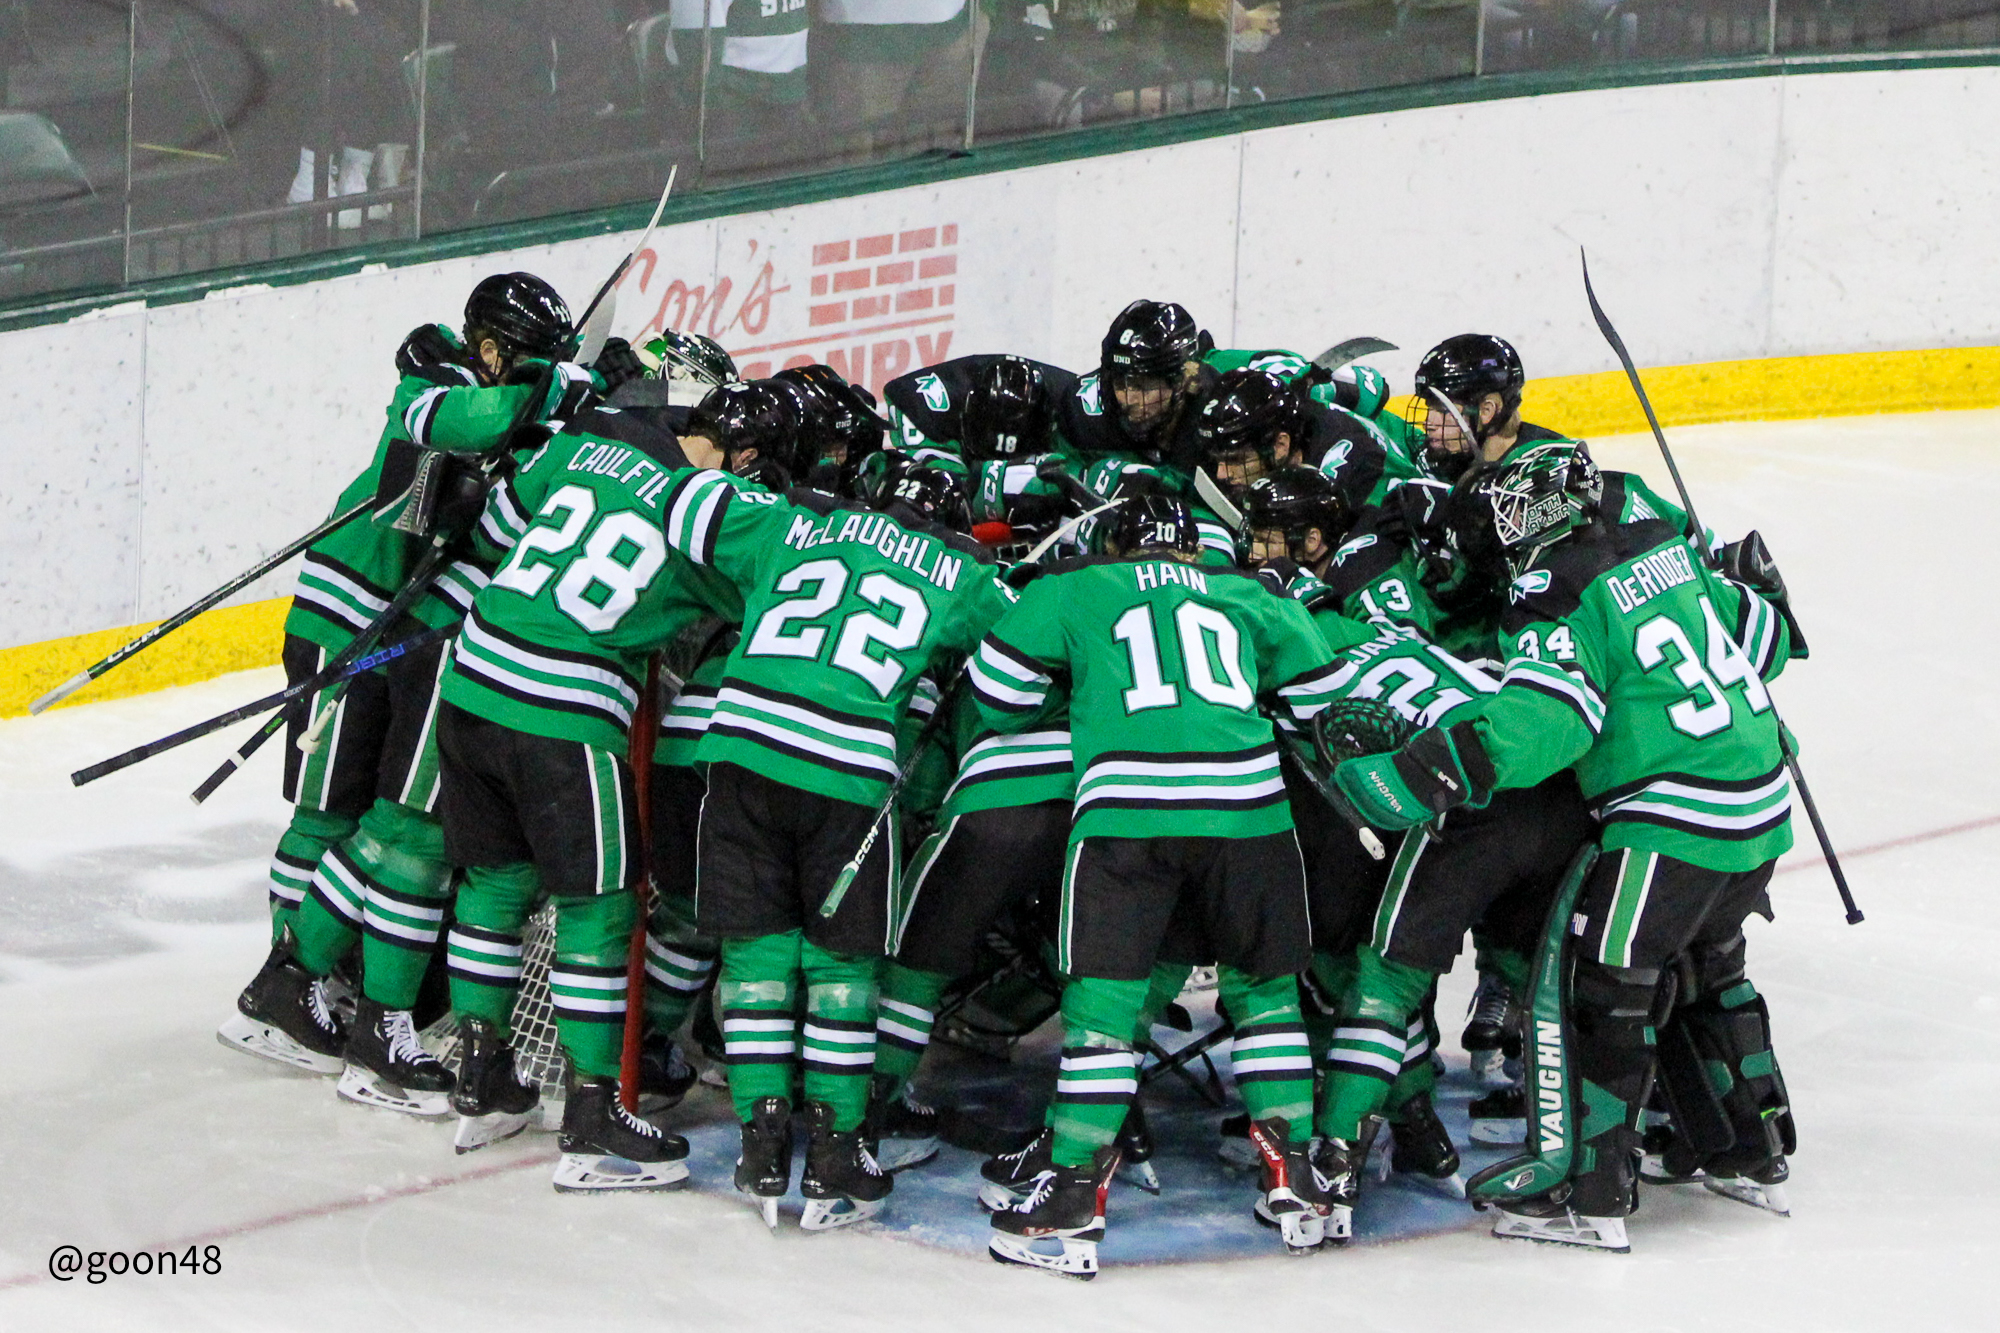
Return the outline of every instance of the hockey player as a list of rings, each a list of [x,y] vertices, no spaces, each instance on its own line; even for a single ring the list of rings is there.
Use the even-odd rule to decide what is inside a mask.
[[[517,1129],[537,1099],[513,1074],[506,1039],[520,975],[522,925],[544,893],[555,901],[557,917],[549,987],[558,1031],[571,1071],[554,1182],[559,1191],[668,1188],[686,1180],[686,1143],[627,1113],[619,1103],[617,1078],[626,995],[626,957],[633,924],[637,818],[626,735],[650,654],[702,611],[734,609],[733,587],[672,554],[661,524],[676,479],[722,476],[688,469],[673,440],[633,414],[601,409],[575,420],[492,494],[480,534],[507,557],[468,615],[443,686],[438,725],[445,841],[452,862],[465,868],[448,945],[452,999],[462,1023],[464,1062],[456,1095],[462,1148]]]
[[[869,460],[882,449],[889,423],[878,413],[876,400],[864,387],[851,383],[829,366],[817,364],[778,371],[773,379],[794,385],[800,394],[803,418],[802,428],[808,451],[814,455],[811,466],[794,474],[793,483],[810,486],[830,494],[858,497],[857,481]]]
[[[295,811],[271,865],[275,948],[219,1035],[226,1044],[316,1072],[340,1072],[342,1095],[419,1114],[444,1114],[452,1077],[416,1041],[410,1013],[440,929],[450,878],[434,809],[438,789],[432,723],[442,644],[401,657],[383,671],[354,678],[311,754],[287,744],[285,786]],[[375,456],[337,502],[343,509],[385,489],[384,471],[408,470],[419,449],[477,454],[503,444],[513,427],[568,412],[596,386],[588,369],[554,360],[569,355],[573,337],[567,310],[553,288],[528,273],[508,273],[482,280],[466,303],[464,342],[440,325],[420,326],[396,356],[400,379]],[[397,593],[426,542],[392,525],[397,505],[377,521],[356,521],[328,536],[306,553],[286,628],[285,660],[290,681],[304,680],[351,641]],[[475,562],[453,563],[392,637],[456,622],[487,577]],[[364,987],[351,1034],[336,1016],[324,980],[351,950],[363,938]],[[294,743],[324,706],[318,695],[289,721]]]
[[[1392,481],[1388,468],[1390,445],[1376,428],[1349,413],[1320,405],[1266,371],[1244,368],[1223,374],[1196,416],[1195,436],[1198,459],[1240,506],[1245,487],[1276,469],[1293,466],[1328,467],[1347,489],[1351,505],[1380,503]]]
[[[1293,976],[1307,964],[1305,891],[1271,724],[1259,703],[1303,709],[1327,697],[1330,657],[1298,603],[1271,595],[1252,575],[1194,565],[1200,544],[1185,503],[1157,495],[1124,507],[1111,557],[1067,562],[1033,584],[982,644],[969,675],[988,725],[1003,733],[1031,726],[1060,677],[1070,693],[1077,786],[1058,931],[1059,967],[1073,978],[1063,994],[1064,1047],[1046,1159],[1019,1163],[1026,1178],[1018,1205],[995,1212],[990,1249],[996,1258],[1084,1277],[1094,1274],[1116,1136],[1138,1084],[1132,1037],[1155,959],[1170,936],[1219,959],[1223,1001],[1236,1023],[1234,1064],[1266,1171],[1257,1210],[1297,1253],[1319,1246],[1326,1210],[1307,1162],[1312,1072]],[[1059,1254],[1036,1248],[1037,1241],[1060,1242]]]
[[[1054,408],[1076,388],[1077,375],[1047,363],[1005,354],[960,357],[905,374],[888,382],[882,390],[893,446],[920,462],[970,471],[986,463],[1012,464],[1047,453],[1052,445]]]
[[[665,497],[667,539],[688,561],[732,580],[744,596],[743,637],[728,659],[708,727],[694,754],[708,774],[698,842],[698,927],[721,941],[720,997],[732,1100],[744,1133],[736,1186],[763,1202],[769,1222],[789,1187],[794,1068],[801,1062],[810,1141],[802,1181],[808,1230],[846,1225],[878,1212],[892,1185],[867,1149],[864,1133],[876,1032],[876,972],[889,943],[900,848],[895,811],[837,901],[834,883],[871,833],[899,761],[898,732],[924,673],[940,654],[969,652],[1010,599],[1003,585],[944,537],[904,527],[883,514],[829,505],[824,513],[753,492],[734,492],[717,473],[695,473]],[[801,1034],[795,1012],[803,988],[805,1020]]]
[[[1397,749],[1341,763],[1334,779],[1371,824],[1399,829],[1540,781],[1571,764],[1600,826],[1601,851],[1582,882],[1568,1000],[1582,1106],[1566,1179],[1545,1192],[1503,1203],[1494,1234],[1625,1251],[1640,1115],[1655,1069],[1655,1030],[1669,1019],[1684,1027],[1685,1045],[1728,1073],[1726,1084],[1689,1078],[1734,1138],[1704,1165],[1711,1188],[1780,1211],[1793,1130],[1762,1001],[1744,975],[1743,921],[1751,911],[1770,913],[1766,890],[1775,858],[1791,846],[1791,787],[1765,680],[1783,668],[1793,643],[1788,608],[1713,572],[1672,522],[1606,522],[1601,478],[1581,445],[1546,441],[1466,483],[1483,505],[1466,507],[1464,522],[1488,522],[1515,575],[1505,627],[1512,651],[1503,687],[1472,720],[1424,730]],[[1675,960],[1689,981],[1676,1006]]]

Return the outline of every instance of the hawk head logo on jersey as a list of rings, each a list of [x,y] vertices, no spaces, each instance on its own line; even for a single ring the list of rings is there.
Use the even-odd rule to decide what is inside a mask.
[[[1378,538],[1373,534],[1365,534],[1342,545],[1334,554],[1333,561],[1336,566],[1343,564],[1349,556],[1376,544]]]
[[[1322,460],[1320,467],[1322,472],[1330,477],[1337,478],[1339,471],[1345,464],[1351,455],[1354,443],[1349,440],[1342,440],[1330,449]]]
[[[1548,570],[1533,570],[1514,580],[1510,588],[1510,602],[1517,604],[1525,602],[1529,597],[1546,591],[1552,585],[1552,576]]]

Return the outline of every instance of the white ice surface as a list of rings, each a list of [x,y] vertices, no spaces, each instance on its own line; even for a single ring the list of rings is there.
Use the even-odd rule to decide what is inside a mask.
[[[1673,435],[1703,520],[1732,536],[1756,523],[1782,562],[1815,651],[1775,688],[1869,920],[1844,926],[1824,871],[1797,852],[1775,883],[1778,924],[1751,923],[1750,973],[1769,998],[1801,1134],[1788,1221],[1688,1190],[1648,1190],[1625,1258],[1492,1241],[1469,1213],[1463,1233],[1310,1258],[1112,1269],[1088,1287],[866,1234],[768,1236],[749,1207],[697,1194],[600,1199],[557,1197],[546,1184],[547,1138],[454,1159],[444,1129],[338,1104],[328,1081],[290,1075],[221,1049],[210,1034],[263,954],[262,865],[282,824],[274,745],[199,812],[183,798],[228,747],[217,737],[76,791],[66,772],[268,689],[272,671],[0,725],[0,1329],[960,1329],[1220,1329],[1317,1325],[1362,1332],[1435,1328],[1853,1330],[1991,1328],[2000,1175],[1992,1133],[2000,1107],[2000,904],[1990,860],[2000,848],[2000,699],[1992,685],[2000,638],[1989,610],[2000,548],[2000,412],[1683,429]],[[222,1274],[56,1283],[43,1274],[52,1247],[177,1249],[196,1236],[222,1247]],[[1649,441],[1601,443],[1606,465],[1634,467],[1672,494]],[[1451,1032],[1466,991],[1462,968],[1439,1008]]]

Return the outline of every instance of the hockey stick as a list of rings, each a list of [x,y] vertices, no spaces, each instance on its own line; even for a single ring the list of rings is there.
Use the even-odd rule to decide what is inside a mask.
[[[1030,549],[1020,563],[1025,564],[1036,563],[1059,542],[1089,520],[1124,503],[1124,498],[1113,498],[1069,519]]]
[[[619,1097],[627,1113],[638,1113],[640,1063],[644,1023],[645,962],[650,892],[652,818],[650,800],[654,750],[660,728],[659,690],[662,666],[657,652],[649,660],[644,691],[632,716],[628,756],[633,773],[633,791],[638,813],[639,846],[633,859],[637,872],[634,885],[635,919],[627,952],[626,1001],[620,1058]]]
[[[822,919],[829,919],[834,916],[886,825],[903,788],[916,769],[925,749],[941,729],[955,706],[963,685],[969,676],[970,658],[941,695],[933,712],[919,731],[912,745],[909,761],[900,767],[853,857],[843,866],[818,912]]]
[[[285,723],[297,707],[295,702],[282,707],[229,758],[189,795],[193,803],[200,805],[252,757]],[[342,679],[357,675],[456,633],[459,621],[449,625],[426,630],[361,658],[345,669]]]
[[[593,360],[608,338],[616,307],[615,288],[655,231],[674,188],[678,167],[677,163],[670,168],[669,179],[652,215],[638,242],[597,291],[577,323],[581,335],[577,357],[580,362],[587,363]],[[609,297],[604,318],[593,327],[593,318]]]
[[[1669,470],[1697,544],[1706,530],[1700,523],[1690,497],[1633,360],[1594,293],[1588,273],[1587,256],[1580,249],[1586,293],[1595,322],[1617,356],[1642,407],[1652,433]],[[1771,707],[1777,730],[1780,750],[1817,838],[1843,904],[1848,925],[1858,924],[1865,919],[1853,896],[1774,700]]]
[[[1322,370],[1330,372],[1336,371],[1363,357],[1387,351],[1398,350],[1397,346],[1379,338],[1362,336],[1345,340],[1328,348],[1312,359],[1312,364]]]
[[[137,654],[368,510],[373,503],[372,498],[328,519],[249,570],[226,583],[29,704],[29,713],[39,714]]]
[[[1241,511],[1224,493],[1205,467],[1197,467],[1194,472],[1193,483],[1197,495],[1233,533],[1242,533],[1245,520]]]
[[[73,786],[81,786],[192,741],[244,719],[288,704],[348,678],[356,661],[364,656],[390,622],[403,613],[429,586],[442,559],[445,548],[442,539],[424,556],[411,580],[383,612],[365,628],[317,674],[286,689],[72,773]]]

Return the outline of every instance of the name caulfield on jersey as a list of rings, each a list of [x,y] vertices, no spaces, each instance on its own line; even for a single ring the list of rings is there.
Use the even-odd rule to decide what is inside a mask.
[[[904,566],[946,591],[954,591],[965,558],[948,554],[936,540],[906,531],[882,514],[840,511],[817,521],[805,515],[795,516],[784,538],[785,544],[801,551],[824,545],[847,542],[872,547],[889,561]]]

